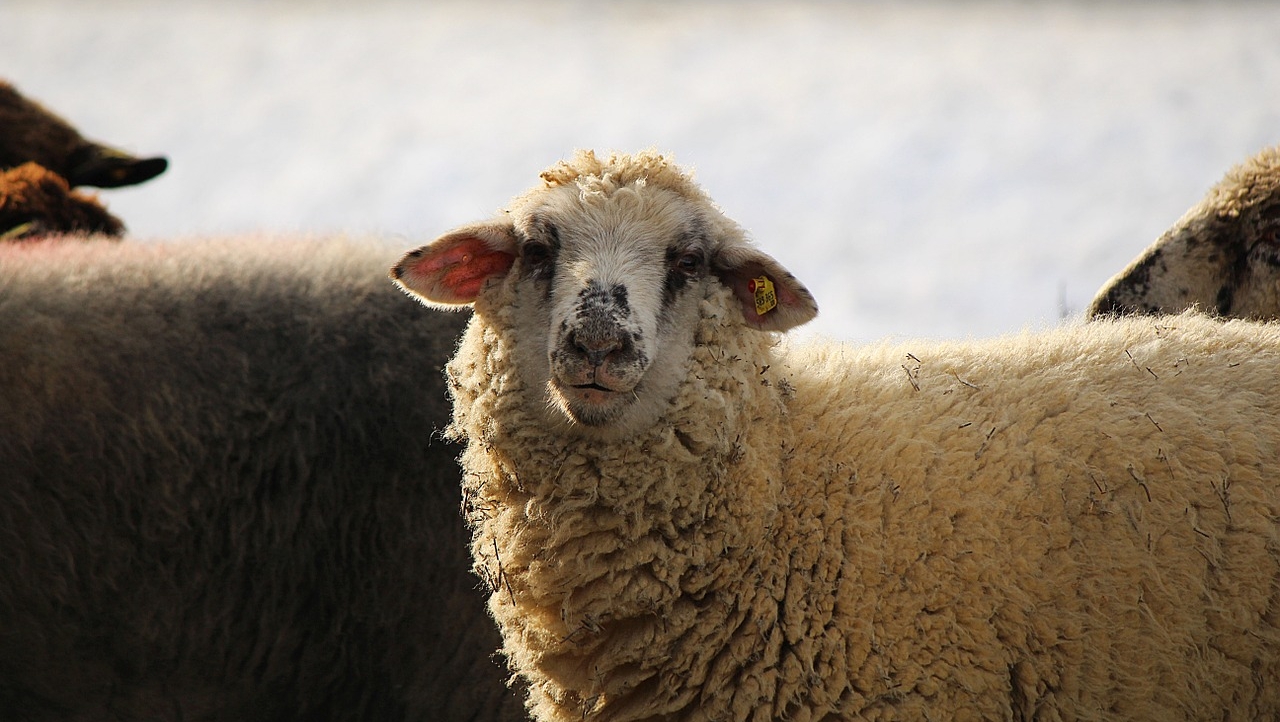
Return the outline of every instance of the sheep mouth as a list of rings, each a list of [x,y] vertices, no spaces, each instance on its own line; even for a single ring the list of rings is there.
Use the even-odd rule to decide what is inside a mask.
[[[571,405],[580,405],[590,407],[600,407],[616,403],[622,396],[623,392],[595,382],[585,384],[561,385],[560,392]]]
[[[553,373],[550,385],[560,393],[569,396],[591,400],[604,400],[630,393],[634,385],[627,382],[625,378],[611,376],[598,369],[584,373],[572,374]]]
[[[636,364],[607,360],[592,364],[580,354],[552,353],[550,360],[550,376],[548,384],[549,401],[570,420],[585,427],[608,428],[638,400],[637,386],[643,375],[643,369]]]
[[[572,384],[554,380],[550,387],[553,402],[570,420],[588,427],[605,427],[613,423],[622,412],[630,406],[633,393],[608,387],[596,381],[577,384]]]

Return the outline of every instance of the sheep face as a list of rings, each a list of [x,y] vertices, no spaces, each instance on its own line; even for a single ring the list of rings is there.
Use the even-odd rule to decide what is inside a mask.
[[[739,229],[682,175],[664,182],[660,172],[625,181],[627,164],[661,156],[621,156],[610,160],[614,166],[575,176],[572,183],[551,183],[520,198],[501,220],[462,228],[408,254],[391,272],[402,287],[433,305],[467,304],[492,294],[507,293],[519,337],[513,353],[526,386],[543,394],[550,422],[564,422],[576,433],[598,438],[618,438],[649,427],[663,414],[685,375],[702,302],[716,283],[731,286],[740,300],[745,326],[763,330],[783,330],[812,318],[817,309],[806,289],[775,261],[748,244]],[[486,304],[478,304],[477,315],[484,316]]]
[[[1231,171],[1205,198],[1137,259],[1101,289],[1090,306],[1089,316],[1141,313],[1177,313],[1192,307],[1226,316],[1261,319],[1280,319],[1280,148],[1271,148]]]
[[[522,295],[542,296],[547,302],[528,306],[537,318],[532,327],[545,329],[545,371],[532,359],[521,368],[538,368],[539,381],[544,377],[549,399],[566,418],[591,429],[627,429],[645,406],[669,396],[685,371],[680,353],[658,354],[658,350],[690,349],[700,287],[707,276],[708,241],[696,208],[675,194],[659,188],[646,193],[624,188],[610,199],[580,198],[574,188],[555,188],[535,210],[519,219]]]

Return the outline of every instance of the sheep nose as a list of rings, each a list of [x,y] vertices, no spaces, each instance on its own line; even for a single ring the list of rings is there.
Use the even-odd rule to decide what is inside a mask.
[[[598,336],[590,334],[575,333],[571,339],[572,346],[590,361],[593,366],[601,366],[609,355],[619,350],[624,346],[621,339],[615,336]]]

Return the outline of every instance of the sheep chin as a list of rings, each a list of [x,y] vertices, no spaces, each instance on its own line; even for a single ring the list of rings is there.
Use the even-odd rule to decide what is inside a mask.
[[[595,441],[621,441],[641,434],[657,423],[671,399],[663,399],[663,403],[656,403],[656,399],[650,399],[642,383],[627,391],[608,392],[594,389],[581,389],[565,386],[553,379],[546,384],[549,413],[564,425],[555,424],[547,430],[551,433],[563,433],[570,436]]]
[[[606,390],[602,388],[582,388],[566,385],[554,379],[547,384],[553,406],[576,425],[603,430],[614,423],[623,415],[634,400],[633,393]]]

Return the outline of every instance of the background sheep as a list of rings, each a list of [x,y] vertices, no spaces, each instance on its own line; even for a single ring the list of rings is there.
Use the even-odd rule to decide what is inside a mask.
[[[459,507],[457,448],[436,438],[448,414],[441,370],[464,318],[428,315],[385,282],[392,253],[369,243],[250,238],[161,246],[32,242],[0,248],[0,717],[18,720],[505,720],[521,716],[520,700],[503,686],[504,673],[491,657],[500,643],[472,574]]]
[[[110,214],[94,196],[71,190],[63,177],[35,163],[26,163],[16,168],[0,171],[0,240],[11,240],[58,233],[98,234],[118,237],[125,228],[119,219]]]
[[[70,190],[76,185],[114,187],[139,183],[153,178],[168,167],[164,157],[140,158],[86,139],[64,120],[35,102],[24,97],[9,83],[0,80],[0,241],[63,233],[121,235],[125,229],[120,220],[110,214],[96,197]]]
[[[167,168],[167,160],[162,157],[139,158],[124,152],[87,139],[63,119],[34,101],[25,97],[10,83],[0,80],[0,170],[16,167],[30,161],[38,164],[65,178],[70,186],[88,185],[106,188],[137,184],[157,176]]]
[[[1105,284],[1089,307],[1089,316],[1137,313],[1174,313],[1194,307],[1223,316],[1263,319],[1280,318],[1280,147],[1271,147],[1231,170],[1200,202],[1125,269]]]
[[[1274,719],[1280,712],[1280,492],[1274,480],[1280,451],[1280,397],[1274,394],[1280,327],[1185,316],[1100,323],[987,342],[780,350],[772,333],[806,321],[817,309],[802,285],[758,249],[680,172],[652,153],[599,160],[584,154],[555,168],[497,220],[461,228],[408,255],[392,270],[401,285],[435,305],[474,303],[475,313],[448,371],[455,404],[453,434],[467,438],[463,474],[478,569],[494,582],[489,604],[503,631],[506,654],[531,687],[530,708],[543,720],[1104,719]]]

